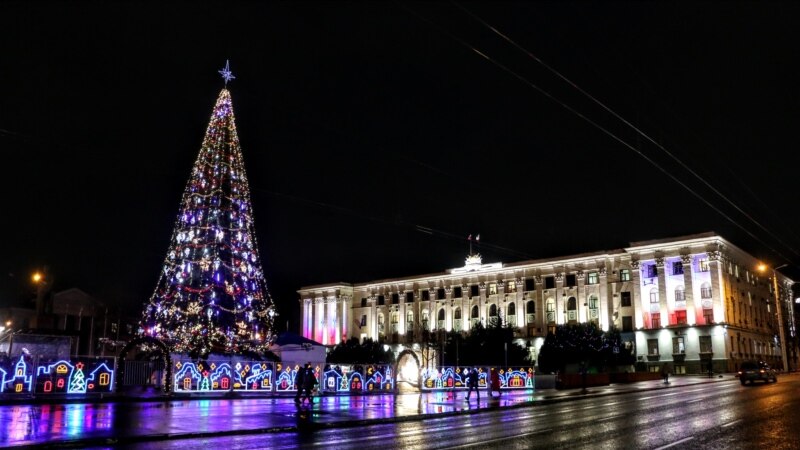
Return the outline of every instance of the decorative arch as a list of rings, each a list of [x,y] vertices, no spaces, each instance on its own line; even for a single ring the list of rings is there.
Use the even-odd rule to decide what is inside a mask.
[[[495,317],[498,315],[497,311],[497,307],[495,304],[491,304],[489,307],[489,317]]]
[[[403,393],[403,391],[410,392],[419,392],[421,387],[421,367],[420,359],[416,352],[410,349],[406,349],[398,354],[397,362],[394,368],[394,372],[396,377],[396,381],[395,385],[398,393]]]
[[[149,336],[141,336],[129,342],[121,351],[119,357],[119,364],[117,370],[117,374],[115,382],[117,386],[115,392],[119,387],[120,380],[124,379],[126,357],[129,352],[138,345],[143,344],[151,344],[156,346],[162,351],[164,367],[164,371],[162,381],[162,388],[165,394],[171,393],[172,383],[172,374],[171,353],[167,345],[162,341],[156,338]]]
[[[516,308],[514,303],[509,303],[507,310],[507,315],[512,316],[514,316],[516,311]]]
[[[472,307],[471,314],[471,318],[474,319],[478,319],[479,317],[479,309],[477,305],[476,305]]]
[[[573,311],[577,310],[577,301],[575,297],[569,297],[567,301],[567,310],[569,311]]]

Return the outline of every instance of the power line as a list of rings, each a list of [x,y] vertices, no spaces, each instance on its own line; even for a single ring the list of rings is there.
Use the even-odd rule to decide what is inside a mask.
[[[741,230],[771,251],[787,261],[792,261],[782,253],[751,232],[704,197],[641,151],[609,130],[551,94],[547,91],[515,71],[506,66],[463,39],[444,29],[436,23],[404,5],[400,3],[401,7],[422,21],[427,23],[431,26],[484,59],[538,92],[542,95],[591,125],[615,141],[634,152],[651,164],[664,174]],[[636,129],[625,120],[618,116],[621,121]],[[647,139],[653,141],[647,134],[641,134]]]

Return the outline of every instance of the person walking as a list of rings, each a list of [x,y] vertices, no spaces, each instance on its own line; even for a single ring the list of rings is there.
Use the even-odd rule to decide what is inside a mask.
[[[669,370],[667,365],[666,363],[662,365],[661,374],[663,379],[663,383],[665,384],[669,384]]]
[[[497,390],[498,398],[501,396],[500,383],[500,377],[498,372],[493,366],[490,371],[490,385],[489,396],[494,397],[493,393]]]
[[[296,373],[294,383],[296,388],[295,397],[295,403],[299,405],[301,401],[301,396],[303,392],[304,383],[305,367],[300,367]]]
[[[477,396],[477,400],[480,401],[480,390],[478,389],[479,381],[479,376],[477,368],[474,368],[469,370],[466,381],[467,381],[468,393],[464,400],[467,402],[470,400],[472,391],[475,390]]]
[[[303,377],[303,386],[304,400],[308,400],[310,404],[313,403],[312,392],[314,388],[318,383],[312,367],[309,361],[306,365],[305,371]]]

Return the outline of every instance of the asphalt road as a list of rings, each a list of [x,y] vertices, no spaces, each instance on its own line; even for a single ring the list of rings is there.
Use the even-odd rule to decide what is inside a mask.
[[[742,387],[735,378],[721,382],[592,398],[575,397],[572,401],[504,409],[485,410],[472,414],[428,418],[424,420],[297,432],[285,432],[200,439],[185,439],[136,444],[125,448],[146,449],[192,448],[210,447],[227,449],[356,448],[360,450],[396,448],[411,449],[488,448],[550,449],[557,448],[623,449],[797,449],[800,436],[800,376],[788,375],[780,378],[778,383]]]

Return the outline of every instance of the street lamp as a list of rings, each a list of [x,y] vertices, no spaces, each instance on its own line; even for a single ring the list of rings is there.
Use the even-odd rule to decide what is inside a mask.
[[[785,334],[781,302],[778,286],[776,270],[787,266],[789,264],[784,264],[780,266],[771,268],[773,287],[777,311],[778,322],[781,347],[781,353],[784,371],[789,372],[787,346],[788,344],[785,337]],[[768,268],[764,263],[758,265],[758,270],[761,272],[765,272]]]

